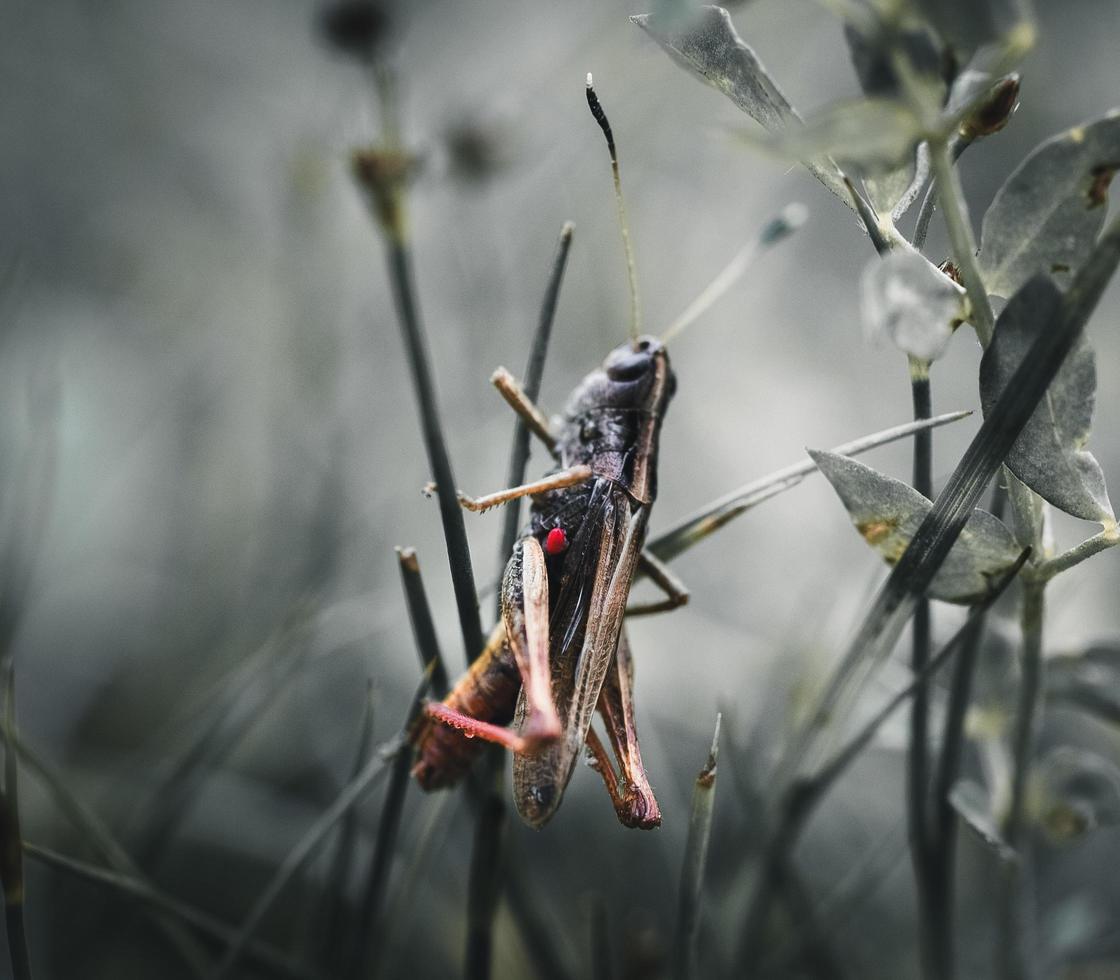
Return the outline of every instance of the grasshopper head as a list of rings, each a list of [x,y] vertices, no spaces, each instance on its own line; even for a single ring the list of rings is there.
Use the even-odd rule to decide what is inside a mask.
[[[600,368],[590,373],[574,391],[565,410],[559,445],[564,465],[588,464],[596,475],[622,484],[636,501],[650,503],[656,492],[656,460],[658,436],[664,411],[675,390],[676,383],[665,347],[658,339],[646,336],[622,345],[609,353]]]

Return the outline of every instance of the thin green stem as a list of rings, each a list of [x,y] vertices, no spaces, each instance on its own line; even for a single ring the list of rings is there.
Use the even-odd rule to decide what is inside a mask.
[[[470,663],[483,651],[484,641],[469,545],[462,510],[457,499],[455,479],[446,445],[431,371],[426,339],[421,324],[412,273],[411,252],[404,239],[402,228],[387,229],[389,274],[420,412],[424,441],[435,482],[466,657]]]
[[[1034,974],[1035,955],[1026,947],[1034,931],[1027,927],[1030,916],[1030,897],[1025,886],[1030,870],[1030,844],[1026,830],[1027,787],[1034,757],[1043,679],[1042,635],[1044,610],[1045,583],[1026,578],[1024,582],[1021,616],[1023,647],[1020,683],[1013,735],[1013,769],[1007,812],[1002,824],[1002,835],[1008,846],[1018,854],[1018,860],[1007,862],[1003,870],[999,931],[997,940],[1000,975],[1006,980],[1025,980]]]
[[[931,900],[930,834],[929,827],[929,722],[930,700],[927,686],[921,685],[915,690],[911,706],[907,769],[907,818],[911,861],[916,883],[921,954],[926,976],[931,979],[938,976],[933,966],[932,935],[930,912]],[[929,599],[922,596],[916,605],[912,625],[911,668],[916,675],[921,675],[928,664],[931,651],[931,620]],[[913,487],[928,498],[932,498],[932,434],[929,428],[914,433]],[[912,357],[909,362],[914,421],[928,419],[931,415],[931,394],[928,362]]]
[[[537,324],[523,381],[523,389],[529,400],[535,403],[539,396],[548,346],[557,309],[560,289],[574,232],[574,224],[565,221],[560,233]],[[518,415],[515,425],[506,486],[514,487],[523,483],[530,454],[531,434],[525,421]],[[498,560],[504,564],[512,551],[520,530],[521,501],[515,501],[505,506],[503,530]],[[498,614],[501,615],[500,598]]]
[[[1042,562],[1032,571],[1032,577],[1040,581],[1045,582],[1096,554],[1120,543],[1120,528],[1113,522],[1097,534],[1054,558]]]
[[[503,767],[494,765],[494,753],[487,753],[482,769],[487,779],[477,820],[471,858],[467,907],[467,940],[464,973],[465,980],[488,980],[491,974],[494,917],[501,892],[502,875],[501,871],[503,830],[507,817],[502,790]]]
[[[431,688],[433,694],[440,700],[447,695],[449,688],[448,674],[441,652],[416,553],[413,548],[398,548],[397,552],[402,582],[414,637],[423,668],[431,670],[432,681]]]
[[[717,714],[714,733],[708,758],[695,780],[689,826],[678,894],[678,910],[673,948],[672,975],[677,980],[685,980],[696,975],[696,958],[704,875],[706,867],[715,796],[721,715]]]
[[[795,777],[784,791],[778,805],[773,835],[764,851],[763,865],[757,877],[741,939],[738,961],[741,966],[751,967],[773,897],[780,887],[792,859],[792,853],[812,815],[839,778],[868,746],[887,719],[937,672],[962,645],[973,622],[998,598],[1017,575],[1030,553],[1026,550],[981,605],[974,607],[967,621],[927,664],[923,671],[882,706],[865,725],[811,775]]]
[[[0,794],[0,883],[3,889],[9,956],[14,980],[31,980],[31,970],[26,931],[25,908],[25,884],[20,816],[17,754],[14,745],[16,728],[15,709],[15,676],[13,659],[9,656],[3,666],[3,729],[5,741],[3,790]]]
[[[976,262],[976,243],[969,221],[967,208],[957,173],[953,166],[947,141],[943,138],[930,141],[930,160],[938,198],[945,220],[954,256],[972,308],[972,320],[982,345],[986,348],[992,337],[995,320],[991,304]]]

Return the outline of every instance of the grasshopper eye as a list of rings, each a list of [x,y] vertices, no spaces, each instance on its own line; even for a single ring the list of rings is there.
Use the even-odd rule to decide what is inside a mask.
[[[649,369],[652,364],[652,359],[649,354],[644,351],[629,351],[610,360],[606,366],[607,377],[612,381],[627,382],[639,380]]]
[[[554,527],[548,533],[545,543],[545,551],[550,555],[558,555],[564,552],[568,546],[568,539],[565,531],[559,527]]]

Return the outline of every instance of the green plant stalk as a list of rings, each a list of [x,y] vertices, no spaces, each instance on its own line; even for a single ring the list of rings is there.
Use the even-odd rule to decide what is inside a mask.
[[[443,659],[416,552],[413,548],[398,548],[397,553],[401,577],[414,638],[423,668],[431,670],[432,683],[431,690],[434,696],[440,699],[445,698],[449,690],[448,673]]]
[[[951,161],[947,138],[930,140],[930,158],[938,199],[943,212],[954,256],[972,308],[972,320],[983,347],[987,348],[992,336],[995,320],[990,301],[976,262],[976,245],[958,175]]]
[[[467,980],[488,980],[491,972],[494,917],[501,892],[503,831],[507,816],[503,796],[503,768],[492,766],[493,754],[489,752],[484,761],[483,770],[488,777],[476,823],[469,876],[467,906],[467,937],[464,976]]]
[[[1036,579],[1045,582],[1098,553],[1120,543],[1120,530],[1115,523],[1111,523],[1097,534],[1054,558],[1041,562],[1034,570],[1033,575]]]
[[[1043,679],[1042,634],[1044,611],[1045,584],[1031,577],[1024,578],[1021,618],[1023,645],[1020,685],[1013,734],[1013,767],[1008,808],[1001,828],[1004,840],[1018,855],[1018,860],[1006,864],[1001,883],[999,929],[997,944],[1000,975],[1005,980],[1025,980],[1035,974],[1033,966],[1036,958],[1026,945],[1032,932],[1027,926],[1029,897],[1022,886],[1030,868],[1030,843],[1026,825],[1027,788],[1034,758]]]
[[[324,969],[332,973],[339,972],[347,942],[346,925],[347,888],[356,862],[356,847],[359,836],[356,815],[352,809],[343,820],[336,837],[335,849],[326,875],[323,899],[318,915],[311,926],[314,935],[318,937],[318,960]],[[355,756],[349,775],[350,781],[358,775],[367,762],[373,749],[374,713],[371,686],[367,681],[367,694],[360,725]]]
[[[11,657],[7,657],[3,670],[4,695],[3,700],[3,730],[5,738],[4,781],[3,790],[0,794],[0,885],[2,883],[9,956],[14,980],[30,980],[32,974],[26,932],[25,909],[25,881],[23,865],[23,845],[20,821],[18,782],[18,759],[14,744],[16,727],[14,665]]]
[[[907,768],[906,804],[910,853],[917,894],[919,941],[924,976],[931,980],[940,976],[934,967],[933,936],[930,908],[932,903],[929,820],[929,720],[930,702],[928,688],[921,686],[915,690],[911,705]],[[931,652],[931,620],[929,599],[923,595],[916,604],[912,626],[911,670],[920,676],[928,664]],[[932,498],[932,433],[928,428],[914,433],[913,487],[928,498]],[[929,369],[930,363],[910,356],[909,367],[914,419],[918,421],[930,418],[932,405]]]
[[[679,888],[677,917],[673,949],[672,975],[677,980],[686,980],[695,975],[696,946],[699,929],[703,885],[715,798],[721,715],[717,714],[713,738],[707,761],[695,780],[689,826]]]
[[[385,229],[387,239],[389,275],[407,353],[420,412],[422,429],[430,465],[437,487],[437,494],[466,658],[469,664],[483,651],[484,641],[470,552],[462,509],[456,495],[456,483],[446,446],[413,282],[411,253],[404,237],[403,217],[398,217],[394,226]]]
[[[229,976],[247,945],[251,941],[264,918],[293,876],[307,864],[327,838],[333,828],[372,788],[378,778],[384,773],[386,764],[397,756],[406,741],[405,733],[401,733],[378,748],[357,778],[348,783],[327,810],[317,818],[287,855],[244,919],[235,939],[210,976],[214,980]],[[426,674],[414,700],[418,702],[430,679]]]
[[[28,858],[83,880],[109,889],[136,902],[147,912],[169,915],[206,937],[222,945],[229,945],[234,939],[237,932],[234,928],[205,912],[162,891],[143,879],[121,872],[99,867],[67,856],[28,841],[22,847]],[[246,948],[246,956],[261,966],[277,974],[302,980],[316,980],[320,975],[313,970],[292,960],[274,948],[257,939]]]
[[[406,742],[399,750],[393,762],[388,789],[381,810],[367,881],[357,919],[358,925],[343,975],[354,980],[370,977],[376,973],[380,960],[386,933],[382,919],[393,854],[398,836],[411,770],[413,753],[411,744]]]
[[[927,664],[924,670],[880,708],[864,726],[810,776],[795,778],[784,791],[777,807],[776,831],[764,851],[763,865],[758,874],[741,939],[738,961],[741,966],[749,968],[769,910],[769,899],[779,888],[788,871],[794,848],[813,813],[839,778],[872,741],[875,735],[888,718],[935,674],[954,654],[968,635],[970,627],[996,600],[1016,576],[1030,554],[1026,550],[982,604],[973,608],[967,621]]]

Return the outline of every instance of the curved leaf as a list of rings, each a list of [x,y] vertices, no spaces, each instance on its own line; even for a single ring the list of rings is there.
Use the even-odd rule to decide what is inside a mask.
[[[1120,772],[1112,762],[1095,753],[1069,746],[1061,746],[1048,753],[1037,766],[1035,773],[1035,811],[1039,823],[1051,839],[1058,843],[1067,843],[1080,838],[1093,829],[1120,823]]]
[[[927,498],[903,482],[893,479],[849,458],[819,451],[810,451],[809,455],[836,490],[861,535],[892,565],[899,559],[917,529],[933,506]],[[930,597],[957,603],[972,603],[986,596],[992,582],[1014,565],[1021,550],[1005,525],[989,513],[975,509],[928,589]]]
[[[630,19],[645,31],[681,66],[707,84],[723,93],[741,109],[772,133],[779,133],[800,124],[801,118],[753,51],[738,35],[726,10],[716,6],[703,6],[683,25],[677,17],[667,18],[654,14],[635,15]],[[850,196],[836,167],[828,161],[803,161],[808,170],[850,208]]]
[[[950,804],[967,825],[978,835],[983,842],[993,849],[1002,860],[1010,860],[1014,858],[1015,852],[1004,839],[991,812],[991,803],[987,791],[979,784],[970,780],[962,780],[955,784],[950,794]]]
[[[963,303],[964,290],[916,251],[894,251],[881,260],[873,260],[864,273],[861,284],[861,305],[865,332],[870,340],[887,336],[907,354],[925,361],[933,361],[942,355],[957,325],[964,318]]]
[[[1032,275],[1041,272],[1054,276],[1063,287],[1089,255],[1106,218],[1108,185],[1120,164],[1120,110],[1113,110],[1100,119],[1077,126],[1042,143],[1018,166],[999,191],[983,219],[978,261],[985,283],[992,294],[1011,297]]]
[[[1061,655],[1048,659],[1046,673],[1046,693],[1049,702],[1075,706],[1111,724],[1120,725],[1120,644],[1092,646],[1081,653]]]
[[[1068,514],[1099,523],[1113,518],[1102,470],[1092,454],[1082,448],[1089,437],[1096,386],[1095,358],[1089,343],[1082,337],[1066,358],[1039,405],[1007,455],[1006,464],[1021,481],[1046,500]],[[980,369],[980,394],[983,413],[987,416],[1038,335],[1056,325],[1061,315],[1062,297],[1052,283],[1038,277],[1019,290],[998,318],[992,341],[982,359]]]
[[[910,163],[923,131],[918,115],[907,105],[892,98],[863,98],[833,103],[814,115],[803,125],[764,137],[742,134],[744,138],[784,157],[802,162],[831,157],[842,165],[853,164],[862,172],[884,174]]]

